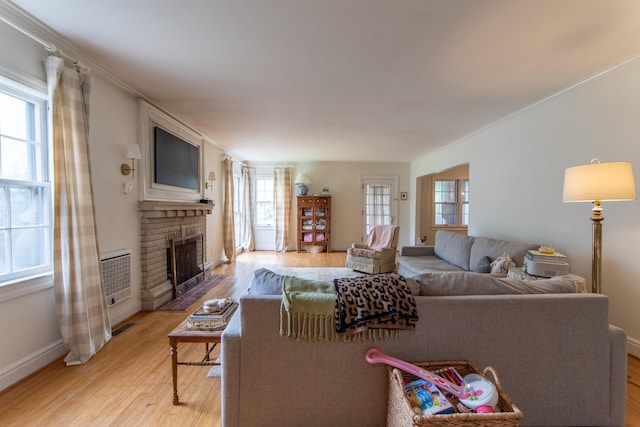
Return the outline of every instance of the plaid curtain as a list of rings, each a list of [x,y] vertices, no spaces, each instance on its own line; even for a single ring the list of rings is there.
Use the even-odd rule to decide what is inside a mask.
[[[64,67],[64,62],[61,58],[49,56],[45,61],[50,103],[50,117],[52,128],[54,167],[54,287],[59,323],[63,340],[70,351],[65,359],[66,366],[85,363],[111,339],[111,328],[101,274],[90,169],[88,139],[88,111],[91,82],[89,75],[81,70]]]
[[[233,161],[229,158],[225,158],[223,162],[223,246],[224,254],[226,258],[225,262],[229,263],[235,260],[236,256],[235,230],[234,221],[234,193],[233,170]]]
[[[276,243],[276,251],[283,252],[287,250],[289,243],[289,235],[291,208],[291,201],[292,195],[291,184],[291,169],[287,167],[283,168],[274,168],[274,200]]]
[[[242,214],[243,218],[242,223],[242,248],[246,251],[252,251],[255,249],[255,245],[253,231],[253,203],[255,200],[255,196],[253,193],[253,169],[246,166],[242,166],[242,184],[243,188],[242,195]]]

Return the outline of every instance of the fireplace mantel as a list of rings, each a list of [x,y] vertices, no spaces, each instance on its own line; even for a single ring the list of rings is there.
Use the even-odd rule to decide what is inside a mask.
[[[176,202],[152,201],[143,201],[139,203],[139,210],[141,213],[141,218],[154,218],[180,216],[198,216],[211,214],[214,207],[213,204],[202,203]]]

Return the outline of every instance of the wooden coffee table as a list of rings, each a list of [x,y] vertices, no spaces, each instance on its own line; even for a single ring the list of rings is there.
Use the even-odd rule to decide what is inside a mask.
[[[217,344],[221,344],[221,336],[224,330],[224,326],[217,330],[189,330],[186,326],[187,321],[185,320],[168,335],[171,352],[171,361],[173,384],[173,404],[178,406],[179,402],[177,387],[177,371],[178,365],[205,366],[220,365],[220,363],[210,360],[210,354]],[[178,361],[178,343],[205,343],[205,354],[201,361],[194,361],[186,362]]]

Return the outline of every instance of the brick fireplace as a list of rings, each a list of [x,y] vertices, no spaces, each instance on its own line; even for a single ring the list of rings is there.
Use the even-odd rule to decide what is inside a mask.
[[[141,298],[143,311],[153,311],[172,299],[173,299],[173,285],[167,276],[167,250],[170,246],[172,239],[192,236],[200,234],[206,235],[206,216],[212,212],[213,205],[197,203],[148,201],[139,202],[139,209],[141,241]],[[206,254],[206,236],[204,245]]]

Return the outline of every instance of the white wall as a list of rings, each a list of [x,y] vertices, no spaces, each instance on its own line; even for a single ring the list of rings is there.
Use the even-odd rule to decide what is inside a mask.
[[[362,226],[361,207],[361,177],[370,176],[398,177],[398,193],[409,190],[409,163],[368,163],[344,161],[344,162],[306,162],[296,164],[296,169],[292,175],[295,179],[296,173],[306,173],[312,178],[312,183],[309,187],[309,194],[320,193],[324,186],[328,188],[332,197],[331,229],[332,251],[345,251],[353,242],[360,242]],[[400,228],[399,245],[403,245],[409,243],[409,201],[398,201],[398,217],[397,224]],[[295,249],[296,219],[294,214],[292,221],[292,249]],[[297,208],[294,203],[293,209]]]
[[[410,184],[409,179],[409,163],[322,162],[302,162],[292,164],[292,180],[296,177],[298,173],[306,173],[312,178],[312,183],[309,187],[309,194],[320,193],[324,187],[328,188],[332,197],[331,247],[333,251],[344,251],[355,242],[360,242],[361,220],[361,177],[372,176],[398,177],[398,193],[408,190]],[[399,245],[404,245],[409,243],[409,201],[398,201],[398,216],[397,223],[400,227]],[[261,250],[273,250],[275,247],[273,230],[259,230],[256,234],[256,249]],[[292,208],[289,250],[296,250],[296,235],[297,231],[296,204],[297,190],[294,185]],[[256,168],[257,174],[273,174],[273,165],[252,164]]]
[[[137,185],[137,179],[139,175],[139,160],[135,165],[135,180],[132,192],[125,198],[122,193],[123,183],[131,181],[132,177],[121,175],[120,170],[121,163],[131,163],[125,158],[126,146],[137,142],[138,138],[136,99],[129,94],[111,85],[97,75],[93,75],[92,82],[90,117],[90,139],[89,143],[94,194],[94,201],[100,253],[104,253],[118,249],[130,249],[132,253],[132,281],[131,298],[111,306],[109,312],[113,325],[140,311],[140,251],[139,238],[140,232],[137,212],[139,189]]]
[[[634,164],[637,189],[640,169],[640,60],[635,60],[473,134],[456,143],[414,161],[411,166],[412,192],[417,177],[465,162],[470,163],[470,219],[469,234],[549,244],[570,257],[571,272],[585,277],[590,289],[591,275],[591,205],[587,203],[562,203],[563,176],[566,167],[589,163],[594,156],[603,161],[630,161]],[[640,306],[640,267],[636,254],[640,252],[640,202],[603,202],[603,292],[610,297],[610,322],[625,329],[629,336],[630,352],[640,356],[640,321],[637,313]],[[415,201],[411,201],[411,235],[415,234]]]

